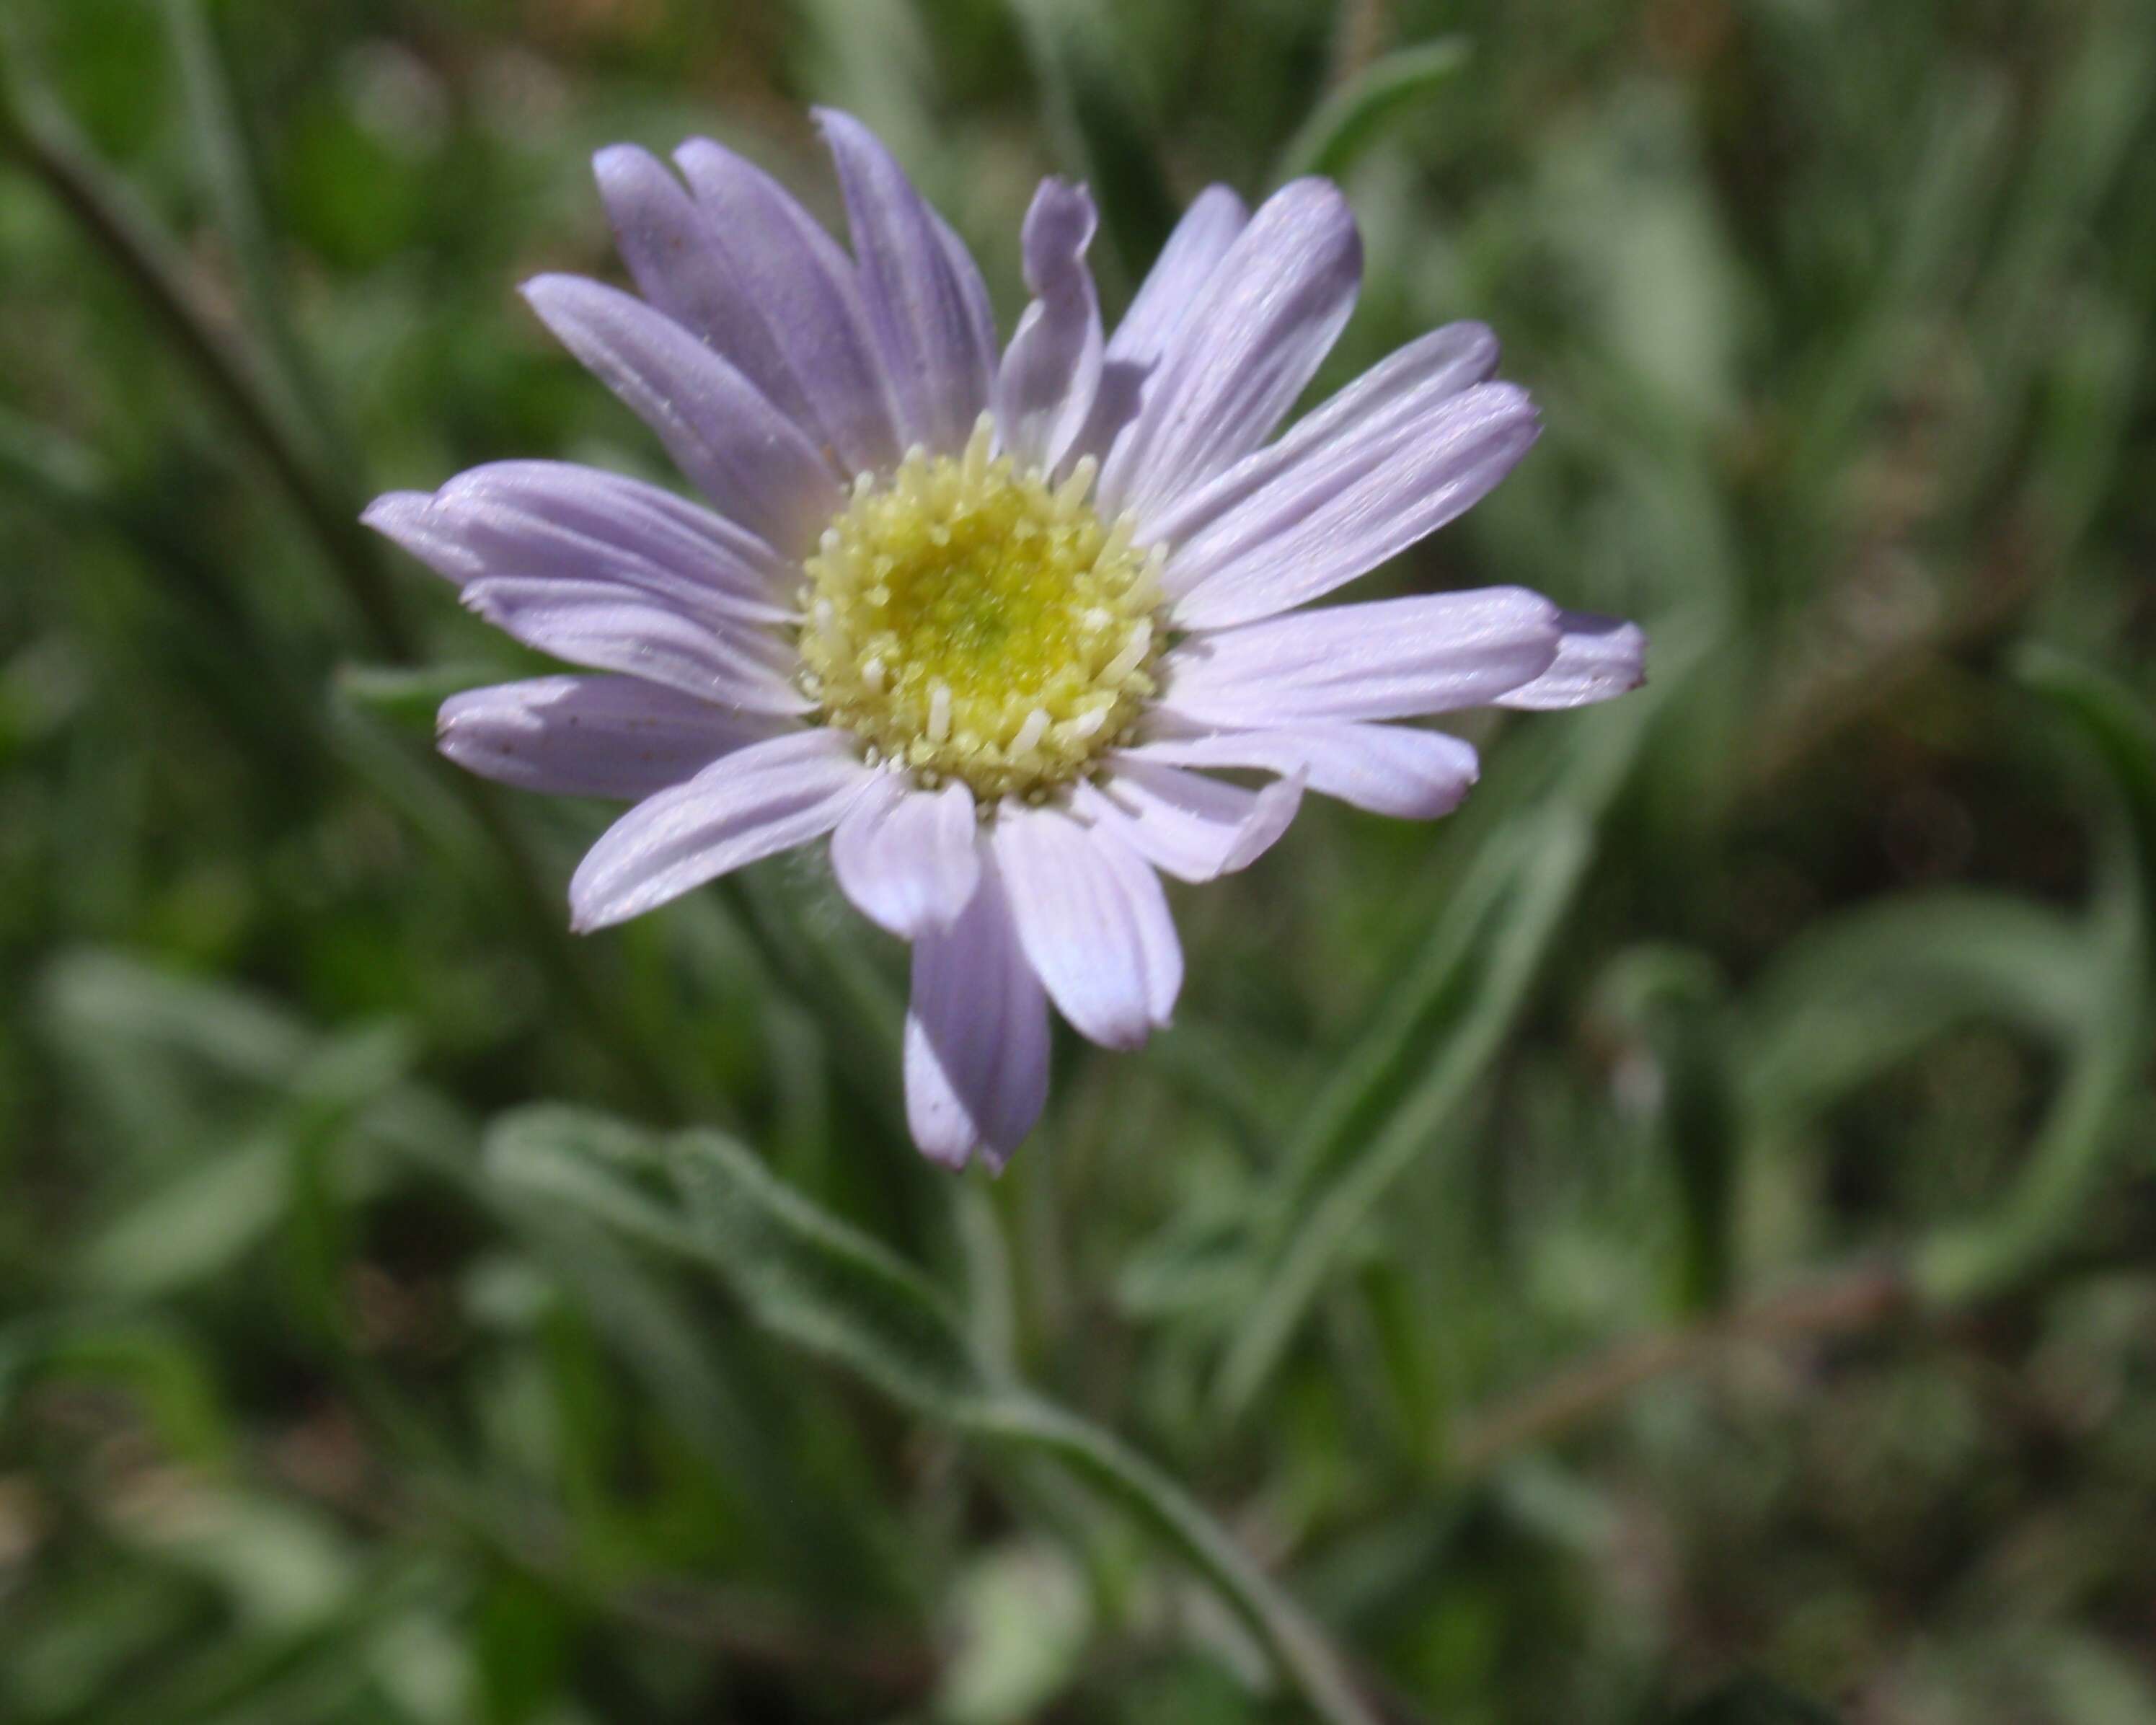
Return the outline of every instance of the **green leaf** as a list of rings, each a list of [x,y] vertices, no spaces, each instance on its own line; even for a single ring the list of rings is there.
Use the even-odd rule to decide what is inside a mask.
[[[1471,59],[1471,46],[1465,37],[1453,36],[1398,50],[1381,57],[1322,100],[1284,149],[1275,179],[1280,182],[1310,174],[1337,178],[1430,95],[1452,80]]]
[[[1104,231],[1126,275],[1135,280],[1147,270],[1177,220],[1176,204],[1160,164],[1158,148],[1129,102],[1130,80],[1108,36],[1108,24],[1083,0],[1012,0],[1014,13],[1047,102],[1050,121],[1062,136],[1065,150],[1081,162],[1099,205]]]
[[[2085,1029],[2072,1049],[2066,1075],[2011,1189],[1989,1214],[1943,1231],[1921,1246],[1913,1260],[1918,1285],[1933,1298],[1946,1302],[1975,1299],[2011,1285],[2057,1252],[2081,1226],[2109,1170],[2112,1153],[2129,1137],[2120,1127],[2141,1089],[2150,1034],[2151,925],[2156,919],[2156,719],[2133,692],[2101,672],[2051,654],[2025,655],[2022,678],[2067,719],[2082,751],[2101,769],[2110,804],[2099,838],[2097,889],[2089,933],[2094,957]]]
[[[1742,1135],[1734,1093],[1725,983],[1712,957],[1691,949],[1656,947],[1632,949],[1614,963],[1599,990],[1601,1012],[1646,1045],[1658,1070],[1661,1131],[1673,1164],[1683,1229],[1682,1303],[1694,1311],[1719,1305],[1730,1293],[1733,1271],[1733,1209]]]
[[[1168,1476],[1116,1438],[993,1372],[974,1355],[957,1313],[935,1286],[889,1250],[778,1182],[740,1146],[707,1131],[658,1139],[598,1117],[558,1110],[522,1114],[490,1142],[489,1169],[521,1189],[572,1204],[649,1245],[686,1255],[721,1279],[763,1326],[809,1353],[847,1368],[905,1406],[983,1442],[1051,1457],[1129,1510],[1193,1566],[1263,1645],[1309,1707],[1332,1725],[1371,1725],[1372,1718],[1321,1633],[1245,1555],[1224,1528]],[[673,1202],[653,1182],[660,1169],[671,1174],[680,1197]]]
[[[2062,1045],[2079,1036],[2090,1013],[2094,955],[2084,930],[2066,914],[2007,893],[1947,889],[1881,900],[1823,922],[1789,945],[1746,997],[1738,1026],[1740,1089],[1754,1127],[1768,1128],[1815,1113],[1949,1029],[1978,1019],[1996,1019]]]

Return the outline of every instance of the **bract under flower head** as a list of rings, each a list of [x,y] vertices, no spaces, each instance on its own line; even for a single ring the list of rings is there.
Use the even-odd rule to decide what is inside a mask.
[[[808,560],[800,644],[805,690],[826,717],[932,785],[946,776],[960,779],[986,804],[1009,793],[1039,798],[1072,780],[1137,721],[1154,691],[1159,554],[1135,549],[1132,522],[1104,523],[1088,500],[1097,464],[1082,458],[1060,485],[993,451],[993,423],[984,414],[960,456],[932,456],[916,447],[886,481],[865,474]]]
[[[567,277],[526,285],[534,311],[649,426],[713,506],[633,480],[552,462],[506,463],[372,506],[366,518],[459,584],[465,603],[528,646],[590,669],[466,692],[441,710],[440,747],[467,768],[525,788],[634,803],[590,848],[568,888],[573,926],[589,931],[644,913],[732,870],[828,835],[836,886],[867,917],[914,945],[905,1060],[908,1123],[924,1153],[949,1165],[1003,1161],[1034,1127],[1047,1096],[1050,1004],[1089,1040],[1134,1048],[1173,1014],[1183,961],[1161,877],[1206,881],[1250,864],[1286,830],[1306,789],[1406,819],[1449,813],[1476,780],[1475,748],[1418,721],[1476,706],[1553,709],[1610,698],[1640,680],[1641,632],[1509,586],[1307,608],[1471,508],[1526,454],[1538,423],[1524,391],[1495,378],[1496,340],[1478,324],[1450,325],[1404,347],[1275,438],[1349,316],[1360,276],[1360,241],[1337,187],[1302,179],[1250,212],[1224,187],[1200,194],[1111,335],[1086,263],[1096,217],[1084,187],[1045,182],[1019,235],[1029,303],[1005,346],[973,259],[865,126],[823,113],[854,241],[850,255],[767,173],[712,142],[691,141],[669,167],[632,146],[601,152],[598,179],[640,296]],[[1260,788],[1210,774],[1268,774]]]

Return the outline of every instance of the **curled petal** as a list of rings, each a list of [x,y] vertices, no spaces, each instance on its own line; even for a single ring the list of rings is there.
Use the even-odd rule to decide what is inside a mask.
[[[1285,833],[1298,809],[1304,782],[1300,768],[1289,768],[1284,776],[1255,792],[1189,772],[1139,751],[1124,751],[1110,757],[1115,773],[1104,788],[1082,783],[1073,806],[1097,825],[1105,825],[1154,867],[1185,881],[1203,882],[1250,866]]]
[[[999,1169],[1037,1121],[1045,1101],[1050,1050],[1046,997],[1019,943],[1002,883],[992,866],[983,871],[978,889],[954,925],[924,931],[914,946],[911,993],[904,1034],[908,1126],[923,1153],[947,1167],[962,1167],[977,1153]]]
[[[787,721],[728,713],[669,688],[629,677],[557,675],[469,691],[447,700],[438,716],[437,740],[441,753],[474,773],[519,788],[547,793],[634,800],[684,781],[722,755],[793,728]]]
[[[776,623],[789,614],[782,601],[789,567],[767,543],[732,522],[654,485],[580,465],[547,461],[511,461],[485,465],[456,476],[435,493],[393,493],[375,501],[361,519],[459,586],[489,578],[609,583],[704,622]]]
[[[849,809],[834,833],[830,856],[839,887],[859,910],[889,932],[906,939],[951,925],[973,896],[980,880],[980,843],[974,799],[967,787],[955,780],[934,791],[916,788],[904,775],[885,772]]]
[[[644,913],[745,864],[803,845],[831,830],[870,777],[839,732],[814,728],[748,746],[714,762],[690,780],[646,798],[614,823],[590,850],[571,881],[572,927],[585,932]]]
[[[1550,710],[1573,707],[1614,698],[1641,685],[1645,680],[1645,636],[1637,624],[1588,614],[1567,612],[1562,615],[1562,634],[1554,662],[1543,675],[1502,697],[1496,705],[1525,710]]]
[[[1109,1047],[1135,1048],[1168,1019],[1181,983],[1181,951],[1158,878],[1142,859],[1110,832],[1084,827],[1060,810],[1006,803],[994,826],[994,855],[1004,880],[1023,950],[1060,1012],[1083,1035]]]
[[[1035,297],[1021,317],[998,376],[996,412],[1004,444],[1021,465],[1054,471],[1071,449],[1091,411],[1101,375],[1104,345],[1097,300],[1086,254],[1098,223],[1091,199],[1084,189],[1053,179],[1042,182],[1027,217],[1023,236],[1026,280]]]
[[[1260,208],[1224,255],[1159,359],[1138,411],[1104,465],[1099,495],[1106,514],[1136,511],[1145,522],[1171,501],[1212,477],[1264,442],[1308,382],[1347,321],[1359,284],[1362,254],[1353,221],[1337,189],[1325,181],[1292,182]]]
[[[1401,819],[1432,819],[1450,813],[1462,801],[1478,778],[1478,761],[1473,746],[1448,734],[1403,725],[1302,723],[1289,729],[1205,732],[1193,726],[1188,735],[1159,736],[1126,752],[1132,758],[1198,768],[1244,768],[1306,776],[1309,789],[1371,811]]]
[[[1560,613],[1547,598],[1520,588],[1497,588],[1327,608],[1191,637],[1166,656],[1167,706],[1204,726],[1253,729],[1279,728],[1285,721],[1388,719],[1440,712],[1491,702],[1546,672],[1557,654]]]
[[[885,146],[859,121],[832,110],[818,110],[816,116],[834,156],[845,201],[870,327],[888,378],[905,438],[940,453],[962,448],[989,400],[996,356],[985,288],[965,249],[923,199]]]
[[[560,341],[656,433],[682,470],[722,513],[790,556],[803,552],[839,505],[841,495],[831,466],[798,429],[737,369],[674,321],[630,295],[578,277],[542,276],[526,285],[526,298]]]

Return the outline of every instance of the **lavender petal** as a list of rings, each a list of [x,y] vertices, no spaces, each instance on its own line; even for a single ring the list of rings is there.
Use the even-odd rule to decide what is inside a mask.
[[[1347,321],[1359,284],[1362,252],[1352,216],[1337,188],[1321,180],[1293,182],[1265,203],[1242,230],[1195,299],[1147,384],[1139,411],[1105,462],[1099,494],[1105,514],[1135,510],[1144,522],[1177,496],[1210,479],[1264,442],[1308,382]]]
[[[1203,533],[1178,544],[1166,580],[1178,625],[1194,629],[1219,629],[1269,618],[1328,593],[1370,570],[1464,512],[1510,473],[1539,434],[1537,414],[1525,393],[1507,383],[1486,383],[1431,408],[1327,439]]]
[[[1542,676],[1502,697],[1496,705],[1525,710],[1555,710],[1594,703],[1618,696],[1645,683],[1645,635],[1636,624],[1589,614],[1566,612],[1562,616],[1562,634],[1554,662]]]
[[[909,1127],[922,1153],[946,1166],[961,1168],[977,1153],[998,1169],[1036,1123],[1046,1100],[1050,1046],[1046,997],[1018,941],[1002,883],[991,866],[957,921],[947,929],[925,929],[914,946],[911,991],[905,1030],[906,1091]]]
[[[934,791],[916,788],[905,776],[886,772],[850,807],[834,833],[830,855],[838,885],[857,909],[887,931],[907,940],[950,926],[973,898],[980,880],[980,848],[974,799],[967,787],[955,780]]]
[[[1002,363],[997,382],[995,412],[1005,448],[1021,465],[1055,472],[1087,424],[1100,381],[1104,344],[1096,295],[1085,255],[1098,224],[1094,206],[1086,190],[1052,178],[1041,183],[1029,212],[1023,233],[1025,278],[1035,297],[1023,315]]]
[[[1181,981],[1181,949],[1157,877],[1142,859],[1110,832],[1085,828],[1062,811],[1006,803],[994,824],[993,845],[1023,950],[1059,1009],[1080,1033],[1106,1047],[1135,1048],[1168,1019]]]
[[[802,433],[739,370],[671,319],[629,295],[578,278],[545,275],[526,285],[525,296],[557,338],[658,434],[680,466],[721,512],[790,556],[805,552],[843,497],[830,465]]]
[[[1371,811],[1401,819],[1435,819],[1458,807],[1479,776],[1476,752],[1471,744],[1443,732],[1398,725],[1307,722],[1290,729],[1218,732],[1156,737],[1127,752],[1127,757],[1188,767],[1250,769],[1306,775],[1309,789]]]
[[[1123,751],[1107,757],[1113,772],[1103,787],[1081,782],[1072,803],[1075,812],[1111,831],[1154,867],[1185,881],[1203,882],[1250,865],[1284,834],[1299,809],[1304,782],[1296,770],[1255,792],[1204,777],[1138,752]]]
[[[812,728],[756,743],[722,757],[689,780],[648,798],[613,824],[588,853],[572,880],[569,895],[574,928],[585,932],[640,915],[738,867],[811,841],[833,829],[871,776],[840,732]]]
[[[437,743],[443,755],[476,774],[523,789],[552,794],[634,800],[683,782],[721,756],[793,728],[786,720],[731,714],[669,688],[629,677],[556,675],[472,690],[452,697],[440,708]]]
[[[1191,637],[1170,651],[1165,660],[1167,708],[1202,725],[1264,730],[1309,719],[1379,720],[1441,712],[1493,701],[1548,670],[1558,649],[1560,613],[1548,600],[1524,588],[1497,588],[1327,608]]]
[[[610,583],[707,624],[779,622],[792,614],[783,600],[792,571],[769,546],[737,526],[656,486],[588,468],[562,463],[520,461],[490,465],[456,476],[434,494],[394,493],[376,500],[362,520],[460,586],[488,577]]]
[[[990,398],[996,355],[984,285],[964,249],[926,203],[884,146],[859,121],[834,110],[818,110],[816,115],[834,157],[845,200],[869,324],[891,388],[903,437],[938,453],[959,449]]]
[[[868,321],[855,268],[843,249],[780,184],[747,161],[709,140],[696,139],[682,145],[674,157],[694,197],[710,244],[727,268],[738,297],[764,324],[805,408],[804,423],[814,426],[845,475],[888,468],[901,453],[896,417]]]

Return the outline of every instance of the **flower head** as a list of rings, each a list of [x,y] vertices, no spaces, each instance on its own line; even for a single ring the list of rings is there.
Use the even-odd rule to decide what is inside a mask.
[[[1537,432],[1525,393],[1493,377],[1496,344],[1480,325],[1450,325],[1404,347],[1275,439],[1273,434],[1345,323],[1360,280],[1359,241],[1342,198],[1324,181],[1295,182],[1251,213],[1223,187],[1193,203],[1113,336],[1105,334],[1086,256],[1096,223],[1084,188],[1045,182],[1021,236],[1030,302],[1004,348],[972,258],[865,127],[824,113],[853,240],[850,256],[763,172],[708,141],[685,145],[672,171],[638,149],[603,151],[597,173],[639,297],[583,280],[545,276],[525,290],[538,316],[658,435],[711,506],[593,469],[530,461],[480,467],[432,493],[386,495],[366,519],[459,585],[466,604],[526,644],[594,670],[472,691],[442,708],[441,747],[471,771],[536,790],[634,800],[585,857],[569,888],[574,925],[588,931],[642,913],[746,863],[828,836],[838,885],[867,916],[915,946],[905,1060],[909,1120],[921,1149],[945,1163],[1006,1158],[1040,1116],[1048,1078],[1048,1002],[1093,1041],[1132,1048],[1170,1019],[1183,963],[1159,875],[1202,881],[1247,865],[1286,829],[1306,789],[1410,819],[1449,813],[1476,777],[1469,744],[1406,721],[1483,704],[1551,709],[1608,698],[1639,682],[1644,642],[1636,627],[1570,614],[1525,589],[1494,588],[1302,609],[1463,512],[1509,472]],[[1207,775],[1214,768],[1272,776],[1256,790]]]

